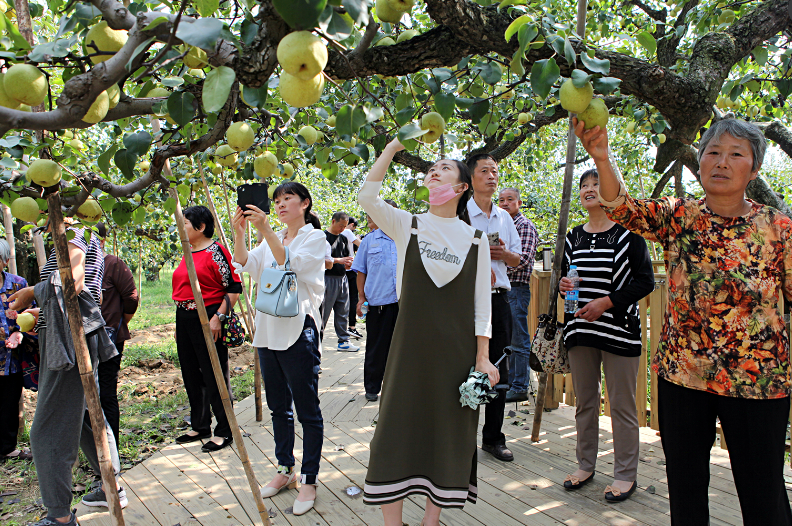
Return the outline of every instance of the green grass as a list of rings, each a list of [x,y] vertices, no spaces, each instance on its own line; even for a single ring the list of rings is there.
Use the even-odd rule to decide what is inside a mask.
[[[130,330],[137,330],[164,325],[175,322],[175,314],[176,308],[172,299],[172,290],[171,285],[173,269],[162,269],[159,281],[149,282],[144,280],[141,290],[141,300],[137,311],[129,326]]]
[[[138,344],[125,347],[122,362],[122,368],[126,367],[139,365],[142,360],[166,359],[170,361],[179,368],[179,362],[175,340],[169,338],[157,344]]]

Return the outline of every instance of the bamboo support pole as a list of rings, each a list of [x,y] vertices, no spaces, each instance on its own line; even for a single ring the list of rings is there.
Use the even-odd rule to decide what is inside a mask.
[[[563,259],[564,247],[571,198],[572,182],[574,170],[576,139],[572,122],[573,115],[570,113],[564,182],[563,187],[561,208],[560,208],[553,268],[551,276],[549,306],[548,314],[554,314],[558,298],[558,282]],[[545,402],[548,378],[547,372],[541,372],[539,376],[539,383],[531,437],[532,442],[538,442]],[[583,39],[585,31],[587,0],[578,0],[576,32]]]
[[[263,421],[263,416],[261,372],[259,357],[257,350],[254,350],[254,395],[256,410],[256,421]],[[230,224],[232,221],[232,216],[224,174],[221,170],[221,181],[226,210]],[[247,304],[248,312],[252,318],[253,309],[251,305],[250,297],[247,293],[244,287],[244,279],[242,279],[243,285],[243,291],[245,291],[245,299]],[[248,222],[248,239],[250,239],[250,225]]]
[[[64,299],[76,355],[76,359],[85,396],[98,456],[102,480],[107,497],[112,524],[116,526],[125,524],[119,500],[107,437],[107,432],[90,355],[86,339],[69,257],[69,252],[61,206],[60,193],[54,192],[47,197],[49,215]]]
[[[7,205],[2,205],[3,217],[6,239],[10,249],[10,257],[8,263],[8,269],[11,274],[18,274],[17,267],[16,257],[15,240],[13,228],[14,224],[10,209]]]
[[[255,392],[256,421],[259,422],[263,421],[262,388],[262,378],[260,362],[257,351],[254,362],[254,369],[255,379],[254,384]],[[250,222],[247,222],[247,228],[248,250],[251,251],[253,247],[252,236],[252,228]],[[248,273],[248,289],[253,296],[254,290],[252,276]]]
[[[184,257],[203,333],[207,346],[217,386],[219,390],[225,412],[228,419],[236,446],[262,522],[266,526],[270,526],[269,513],[262,499],[259,486],[254,473],[246,448],[230,399],[225,377],[222,371],[210,326],[197,275],[190,244],[186,233],[184,219],[178,194],[172,185],[169,189],[170,196],[176,201],[175,215]]]
[[[142,241],[139,237],[139,251],[138,270],[137,268],[138,274],[138,301],[142,300],[142,270],[143,266],[142,259]]]

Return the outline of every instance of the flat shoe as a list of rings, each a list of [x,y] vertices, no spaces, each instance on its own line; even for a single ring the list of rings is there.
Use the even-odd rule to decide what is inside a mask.
[[[223,438],[223,443],[219,444],[211,440],[205,443],[202,447],[202,451],[207,452],[213,452],[218,451],[227,447],[233,443],[233,437],[228,438]]]
[[[295,489],[298,485],[296,473],[293,473],[289,478],[285,484],[279,487],[274,487],[266,486],[261,489],[261,494],[262,498],[270,498],[276,495],[285,488],[291,489]]]
[[[616,488],[609,485],[605,487],[605,499],[610,502],[618,502],[623,501],[627,499],[633,494],[637,487],[637,481],[633,481],[632,485],[627,492],[622,492]]]
[[[563,485],[566,490],[576,490],[581,488],[590,482],[594,477],[594,472],[587,478],[581,481],[579,478],[572,475],[568,475],[564,481]]]
[[[211,438],[211,432],[206,434],[202,434],[194,435],[184,434],[176,438],[175,442],[181,444],[188,443],[198,441],[204,439]]]
[[[302,515],[306,513],[312,509],[314,505],[315,500],[303,501],[295,500],[293,506],[293,514],[296,516]]]
[[[33,459],[32,453],[28,450],[17,450],[19,454],[15,455],[0,455],[0,461],[17,460],[22,460],[29,461]]]
[[[506,462],[514,461],[514,457],[511,451],[503,444],[494,445],[482,444],[481,448],[482,450],[491,454],[497,459]]]

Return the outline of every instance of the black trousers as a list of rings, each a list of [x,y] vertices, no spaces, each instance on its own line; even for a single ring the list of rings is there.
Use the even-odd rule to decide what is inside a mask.
[[[366,325],[367,337],[364,362],[364,386],[366,394],[380,394],[389,351],[399,311],[398,302],[381,306],[370,306],[366,318]]]
[[[120,371],[124,345],[124,341],[116,342],[116,347],[119,353],[116,357],[104,362],[100,362],[98,368],[98,378],[100,403],[106,419],[111,428],[116,440],[116,445],[120,444],[119,437],[120,414],[117,391],[119,370]]]
[[[490,361],[494,364],[504,354],[504,349],[511,344],[512,326],[512,316],[509,301],[506,293],[492,294],[492,337],[489,344],[489,351]],[[496,445],[505,444],[505,436],[501,431],[504,419],[506,391],[500,390],[495,400],[485,405],[485,421],[482,431],[482,443],[488,445]],[[499,365],[500,381],[507,384],[509,376],[508,367],[509,359],[503,359]]]
[[[208,351],[197,311],[181,309],[177,309],[176,320],[176,332],[177,350],[184,383],[191,409],[191,426],[194,431],[203,434],[211,432],[211,417],[213,413],[217,423],[214,432],[215,436],[227,438],[232,436],[230,427],[215,379]],[[228,349],[220,337],[215,343],[222,370],[230,393],[228,357]],[[220,304],[205,307],[210,318],[215,314]]]
[[[684,387],[659,379],[658,384],[659,423],[663,448],[665,453],[672,526],[704,526],[709,525],[708,495],[710,452],[715,436],[716,417],[719,418],[728,448],[733,475],[745,526],[792,526],[792,515],[783,476],[786,428],[790,410],[790,398],[763,400],[728,397]]]
[[[0,376],[0,455],[7,455],[16,450],[19,425],[19,402],[23,387],[23,375],[21,371],[14,374]]]
[[[356,325],[357,313],[357,304],[359,300],[359,296],[356,277],[358,272],[352,271],[347,271],[346,273],[349,284],[349,306],[348,327],[353,329]]]

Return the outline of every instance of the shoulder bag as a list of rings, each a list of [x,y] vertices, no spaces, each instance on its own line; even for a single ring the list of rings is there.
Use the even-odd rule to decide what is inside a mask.
[[[559,324],[557,320],[557,308],[559,281],[557,277],[559,273],[554,270],[551,276],[551,300],[547,313],[539,316],[537,329],[532,342],[531,353],[529,357],[529,366],[538,373],[559,374],[571,373],[567,350],[564,344],[563,335],[563,324]]]
[[[285,246],[285,270],[277,269],[277,262],[273,261],[271,268],[267,268],[262,271],[259,282],[258,292],[255,304],[256,310],[277,317],[296,317],[299,312],[299,306],[296,274],[290,270],[289,251]]]
[[[223,328],[223,342],[229,347],[239,347],[245,342],[245,330],[239,317],[232,307],[231,307],[227,316],[225,324]],[[225,299],[229,308],[231,304],[229,295],[226,294]]]

